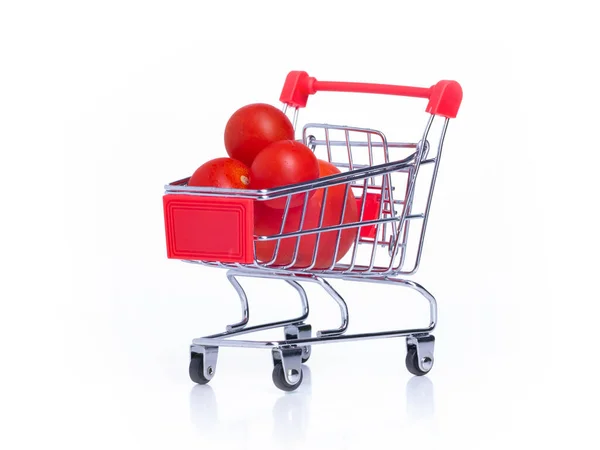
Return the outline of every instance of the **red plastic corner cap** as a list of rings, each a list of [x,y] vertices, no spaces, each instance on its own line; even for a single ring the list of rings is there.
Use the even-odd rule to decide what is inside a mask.
[[[296,108],[301,108],[306,106],[309,95],[315,94],[314,83],[317,80],[313,77],[310,77],[307,72],[301,71],[292,71],[287,75],[280,97],[280,101]]]
[[[428,113],[443,116],[449,118],[455,118],[458,112],[463,97],[462,88],[458,82],[450,80],[442,80],[432,87],[428,105],[426,110]]]

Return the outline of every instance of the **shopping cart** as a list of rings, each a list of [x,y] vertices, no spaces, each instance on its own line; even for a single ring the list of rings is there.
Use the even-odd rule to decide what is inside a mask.
[[[215,374],[219,347],[271,348],[274,366],[272,377],[277,388],[288,391],[298,388],[302,381],[302,364],[308,360],[313,345],[336,342],[380,338],[407,337],[406,367],[413,375],[424,375],[431,370],[434,359],[434,330],[437,320],[437,305],[434,296],[416,282],[403,278],[415,274],[420,264],[424,240],[444,139],[450,118],[456,117],[462,98],[462,89],[456,81],[441,81],[428,88],[373,84],[318,81],[305,72],[293,71],[288,74],[280,98],[285,113],[293,107],[293,125],[296,130],[299,109],[305,107],[309,96],[319,91],[331,91],[382,94],[428,99],[425,131],[416,140],[409,142],[389,142],[382,132],[372,129],[334,125],[309,123],[302,128],[302,142],[313,150],[319,158],[334,164],[341,173],[298,184],[263,190],[245,190],[187,186],[187,178],[168,184],[163,198],[168,257],[194,264],[227,269],[227,277],[239,296],[242,308],[242,320],[227,326],[225,332],[192,340],[189,370],[190,378],[198,384],[208,383]],[[429,302],[429,324],[420,328],[347,334],[349,314],[346,302],[326,279],[335,279],[407,287],[422,295]],[[283,280],[296,290],[300,297],[302,315],[289,319],[249,327],[249,303],[239,279],[245,277]],[[336,301],[341,313],[341,324],[336,328],[318,331],[314,337],[308,323],[309,303],[303,284],[308,282],[318,284]],[[358,220],[347,221],[343,210],[337,223],[323,225],[324,206],[314,226],[302,226],[310,195],[339,195],[342,189],[345,204],[354,196],[357,204]],[[254,235],[254,213],[257,202],[286,198],[282,225],[278,232],[267,235]],[[232,339],[241,335],[278,327],[284,328],[285,340],[273,341]],[[299,226],[291,231],[284,227],[292,196],[304,195]],[[336,245],[330,264],[316,263],[324,242]],[[314,250],[311,259],[301,261],[298,254],[302,239],[312,239]],[[342,237],[349,232],[353,233],[351,249],[336,263]],[[256,248],[271,241],[272,257],[258,259]],[[278,254],[285,247],[288,254],[283,261]]]

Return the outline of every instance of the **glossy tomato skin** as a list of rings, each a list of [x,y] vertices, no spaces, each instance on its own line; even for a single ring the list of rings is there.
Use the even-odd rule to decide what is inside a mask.
[[[271,105],[260,103],[255,103],[240,108],[231,116],[226,125],[224,135],[225,146],[229,156],[242,162],[250,167],[259,152],[272,143],[277,141],[294,139],[294,131],[292,123],[284,113]]]
[[[300,142],[289,140],[275,142],[268,146],[257,155],[250,169],[251,177],[251,189],[258,189],[273,188],[313,180],[319,178],[319,163],[312,150]],[[267,206],[277,209],[282,209],[286,207],[287,197],[283,197],[265,202]],[[295,207],[304,203],[305,193],[292,195],[290,207]]]
[[[262,202],[255,202],[255,234],[259,236],[280,234],[283,215],[283,210],[271,209]],[[340,221],[345,191],[345,185],[330,187],[327,196],[322,227],[338,225]],[[332,266],[338,231],[330,231],[321,234],[314,269],[326,269]],[[306,209],[305,220],[301,229],[306,230],[319,227],[319,219],[324,196],[324,189],[319,189],[309,200]],[[295,269],[311,266],[317,239],[316,234],[301,236],[298,252],[298,257],[294,265]],[[274,265],[287,265],[292,263],[297,238],[293,237],[281,240]],[[339,261],[351,248],[355,240],[357,232],[356,227],[341,231],[339,249],[335,262]],[[270,262],[273,258],[275,253],[276,241],[259,241],[256,245],[257,259],[262,262]],[[284,229],[284,233],[299,231],[302,214],[302,205],[289,210]],[[359,212],[354,194],[349,189],[343,223],[358,222]],[[327,162],[319,160],[320,177],[340,173],[336,167]]]
[[[188,182],[188,186],[205,186],[225,188],[248,189],[250,174],[249,168],[241,162],[231,158],[218,158],[209,161],[201,165],[193,174]]]

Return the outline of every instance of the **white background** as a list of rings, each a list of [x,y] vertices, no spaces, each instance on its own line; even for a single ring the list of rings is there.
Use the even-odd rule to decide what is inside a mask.
[[[0,8],[0,137],[2,190],[0,312],[0,404],[2,448],[362,448],[411,445],[421,448],[499,448],[552,444],[593,447],[598,404],[597,293],[592,287],[596,270],[598,166],[597,123],[598,88],[593,13],[570,1],[568,10],[548,2],[457,3],[425,6],[347,2],[342,6],[309,2],[225,2],[221,3],[136,1],[64,2],[3,2]],[[427,378],[411,378],[404,366],[405,345],[402,339],[314,347],[302,388],[288,395],[272,386],[270,356],[267,351],[222,349],[216,378],[206,387],[194,387],[186,375],[190,339],[218,331],[239,317],[239,304],[222,271],[196,267],[166,259],[162,211],[163,185],[186,176],[207,159],[224,155],[221,132],[231,112],[245,104],[258,101],[276,104],[287,71],[304,69],[319,79],[429,85],[440,79],[457,79],[465,89],[462,110],[449,129],[420,272],[415,278],[435,294],[440,304],[435,367]],[[338,282],[334,284],[348,300],[353,331],[420,325],[424,305],[403,292]],[[422,114],[413,100],[405,111],[401,100],[327,94],[311,100],[299,123],[319,120],[400,131],[404,114]],[[297,301],[275,283],[249,283],[253,321],[279,318],[297,312]],[[336,324],[336,305],[311,288],[312,324],[316,330]]]

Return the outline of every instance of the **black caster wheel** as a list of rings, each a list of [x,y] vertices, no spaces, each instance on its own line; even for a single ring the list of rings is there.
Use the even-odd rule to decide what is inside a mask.
[[[277,363],[274,367],[272,374],[272,378],[274,383],[276,387],[284,391],[288,391],[288,392],[296,390],[302,383],[303,379],[303,373],[301,369],[298,376],[299,377],[295,384],[291,384],[286,380],[284,371],[282,363]]]
[[[408,370],[411,374],[418,376],[422,376],[427,374],[431,369],[433,362],[430,358],[426,358],[430,361],[427,361],[429,368],[426,372],[419,367],[418,361],[417,348],[415,347],[410,347],[407,352],[405,363]]]
[[[189,366],[189,375],[192,381],[198,384],[207,384],[210,380],[205,377],[204,372],[204,360],[203,355],[197,354],[192,354],[191,360]]]

